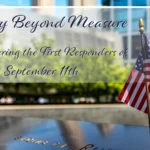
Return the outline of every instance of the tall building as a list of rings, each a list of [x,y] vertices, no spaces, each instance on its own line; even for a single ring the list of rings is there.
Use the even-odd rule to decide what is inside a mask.
[[[97,4],[97,0],[32,0],[32,5],[35,6],[96,6]],[[41,12],[47,15],[53,15],[57,16],[64,15],[69,15],[73,13],[73,9],[63,8],[64,9],[59,9],[59,13],[57,10],[58,9],[53,9],[49,8],[49,9],[44,8],[44,11],[43,9],[39,9],[40,11]]]
[[[119,21],[119,20],[123,20],[128,22],[128,27],[126,28],[118,28],[113,30],[117,30],[122,35],[124,43],[124,49],[128,48],[128,61],[126,61],[130,63],[134,62],[138,54],[138,53],[141,49],[141,44],[140,46],[141,41],[140,40],[140,36],[138,24],[139,18],[143,18],[145,26],[145,31],[148,35],[150,32],[150,26],[149,28],[150,20],[150,10],[146,8],[120,8],[121,9],[117,8],[113,9],[109,9],[104,11],[103,12],[102,18],[106,20],[109,19]],[[107,6],[149,6],[149,0],[103,0],[101,4]]]
[[[30,43],[30,39],[33,35],[33,38],[36,37],[36,39],[40,38],[40,33],[44,32],[48,33],[49,36],[55,40],[57,45],[61,47],[68,45],[73,46],[75,45],[80,48],[88,48],[93,47],[97,49],[101,47],[101,48],[109,45],[110,46],[119,50],[122,49],[122,39],[119,34],[115,34],[115,32],[113,32],[104,31],[98,29],[78,28],[70,29],[66,27],[67,28],[63,27],[65,28],[54,30],[53,28],[49,28],[45,29],[39,28],[37,30],[34,34],[30,34],[28,30],[28,29],[21,30],[17,30],[17,32],[13,30],[7,34],[7,39],[5,47],[9,47],[11,43],[15,42],[19,45],[24,45],[22,46],[28,45],[29,41]],[[55,17],[60,17],[69,15],[69,13],[77,14],[79,15],[88,16],[89,20],[101,20],[101,18],[97,18],[98,16],[96,15],[98,10],[100,9],[96,9],[86,8],[88,9],[78,8],[73,9],[63,8],[45,7],[43,8],[34,8],[35,12],[29,11],[25,12],[29,20],[53,20],[58,19]],[[31,6],[73,6],[91,6],[100,5],[102,4],[102,0],[27,0],[29,1],[28,5]],[[13,9],[10,14],[6,14],[7,10],[6,10],[0,14],[5,14],[4,18],[8,18],[13,13]],[[5,4],[11,5],[5,2],[7,2],[7,0],[0,0],[0,4],[1,3]],[[21,14],[20,9],[14,9],[15,13]],[[23,3],[26,0],[22,0]],[[16,4],[19,0],[18,1],[16,0]],[[18,5],[17,3],[16,6]],[[84,11],[81,10],[83,9]],[[105,18],[106,20],[106,15]],[[11,33],[14,32],[13,34]]]

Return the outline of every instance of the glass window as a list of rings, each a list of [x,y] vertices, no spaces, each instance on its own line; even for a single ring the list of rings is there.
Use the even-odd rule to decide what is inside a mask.
[[[110,6],[111,5],[111,1],[109,0],[103,0],[102,3],[102,5],[106,6]]]
[[[73,6],[74,4],[74,0],[69,0],[68,3],[69,6]]]
[[[144,22],[144,27],[146,31],[147,27],[147,20],[146,13],[146,9],[141,9],[137,8],[139,9],[132,9],[132,31],[137,31],[138,33],[139,27],[139,18],[142,18]]]
[[[128,21],[128,9],[115,9],[114,12],[115,17],[115,21],[122,21],[120,20],[124,21]],[[128,27],[124,28],[123,29],[120,25],[119,28],[114,29],[117,30],[119,32],[127,32]]]
[[[111,19],[111,14],[110,16],[111,10],[112,9],[102,9],[102,21],[112,20]],[[110,28],[104,28],[104,30],[110,30]]]
[[[96,0],[96,4],[98,5],[102,5],[102,0]]]
[[[136,36],[132,36],[132,49],[131,47],[132,51],[132,57],[133,59],[137,58],[138,55],[141,50],[141,40],[140,35],[134,35]]]
[[[122,28],[120,25],[119,27],[114,30],[117,30],[119,32],[127,32],[128,28],[129,27]]]
[[[111,10],[109,9],[103,9],[102,12],[102,16],[103,20],[110,20],[111,19],[110,16]]]
[[[55,9],[55,16],[59,18],[62,18],[64,16],[68,16],[69,12],[69,9],[67,8],[58,8],[60,9]],[[55,0],[55,6],[68,6],[68,0]]]
[[[132,6],[147,6],[147,0],[132,0]]]
[[[55,6],[68,6],[68,0],[55,0]]]
[[[128,9],[115,9],[115,19],[118,20],[127,20],[128,18]]]
[[[137,18],[136,20],[132,20],[132,31],[137,32],[139,31],[139,20]],[[144,23],[144,28],[146,31],[147,27],[147,24],[145,19],[143,19]]]
[[[124,49],[127,49],[128,47],[128,38],[129,37],[125,36],[123,38],[123,43]]]
[[[114,6],[127,6],[128,4],[128,0],[114,0]]]
[[[146,16],[146,9],[142,9],[138,8],[139,9],[134,8],[136,9],[132,9],[132,18],[135,19],[143,18],[143,20]]]

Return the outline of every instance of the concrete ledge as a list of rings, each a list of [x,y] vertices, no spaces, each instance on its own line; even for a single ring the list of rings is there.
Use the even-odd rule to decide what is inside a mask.
[[[95,122],[106,123],[124,124],[141,125],[148,125],[148,116],[145,114],[137,110],[126,105],[119,104],[119,105],[113,104],[115,105],[41,105],[31,106],[33,105],[27,106],[1,106],[0,109],[0,116],[16,116],[23,117],[48,118],[62,120],[82,120]]]

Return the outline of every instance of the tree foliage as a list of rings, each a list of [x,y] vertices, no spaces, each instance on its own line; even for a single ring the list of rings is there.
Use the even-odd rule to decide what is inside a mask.
[[[22,92],[18,89],[22,89],[30,93],[47,94],[49,89],[53,88],[57,89],[57,92],[66,93],[76,93],[83,96],[94,96],[112,94],[119,94],[120,90],[122,89],[125,82],[132,67],[128,65],[124,65],[124,61],[118,58],[118,56],[94,57],[85,57],[84,59],[79,57],[64,56],[58,57],[51,56],[51,57],[44,56],[42,57],[39,55],[31,59],[28,57],[24,57],[20,59],[15,60],[10,57],[3,57],[3,59],[1,55],[1,60],[0,67],[3,68],[10,64],[14,64],[15,68],[23,68],[26,63],[27,68],[28,67],[33,69],[38,68],[44,63],[45,66],[52,68],[55,66],[55,69],[60,69],[63,65],[70,66],[78,66],[79,75],[75,77],[70,76],[66,76],[62,77],[60,76],[52,77],[38,76],[34,78],[35,81],[29,80],[29,83],[22,83],[26,80],[24,76],[20,76],[19,81],[21,83],[13,83],[14,79],[15,78],[9,77],[7,84],[2,83],[5,90],[9,91],[10,88],[14,88],[16,92]],[[32,39],[32,50],[38,50],[44,46],[49,46],[53,48],[55,45],[54,41],[45,34],[43,34],[40,40]],[[16,45],[12,45],[11,50],[24,49]],[[0,73],[1,77],[1,81],[3,81],[4,71],[3,73],[1,69]],[[112,48],[108,47],[106,48],[108,51]],[[34,82],[39,80],[42,83]],[[2,45],[3,41],[0,41],[1,46]],[[52,82],[54,80],[58,81]]]

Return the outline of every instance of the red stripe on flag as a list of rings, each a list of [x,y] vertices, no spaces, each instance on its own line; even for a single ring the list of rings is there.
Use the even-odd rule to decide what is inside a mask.
[[[144,79],[147,81],[145,82],[150,82],[150,79],[146,79],[148,78]]]
[[[140,104],[137,109],[141,110],[146,100],[146,93],[145,93],[140,103]]]
[[[145,84],[146,83],[142,83],[140,86],[140,88],[139,88],[135,97],[131,105],[133,107],[134,107],[139,99],[139,97],[141,93],[143,88],[144,88]]]
[[[150,63],[144,63],[144,68],[149,67],[150,67]]]
[[[147,106],[144,112],[144,113],[148,113],[148,108]]]
[[[133,83],[131,88],[124,102],[126,105],[128,103],[136,87],[138,83],[136,82],[137,83]],[[135,81],[140,79],[141,75],[141,73],[139,72],[136,77]]]
[[[122,91],[119,96],[120,97],[117,99],[121,101],[128,86],[130,81],[134,75],[135,71],[133,68],[128,79]]]
[[[147,75],[150,75],[150,71],[145,71],[146,76]]]

